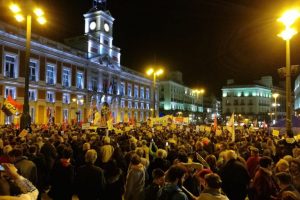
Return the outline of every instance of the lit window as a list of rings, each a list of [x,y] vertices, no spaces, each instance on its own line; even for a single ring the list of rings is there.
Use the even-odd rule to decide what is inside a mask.
[[[128,107],[129,109],[132,108],[132,102],[130,101],[128,101]]]
[[[146,99],[150,100],[148,99],[150,99],[150,95],[149,88],[146,88]]]
[[[91,77],[91,90],[97,92],[98,90],[98,78],[96,77]]]
[[[135,102],[134,104],[134,108],[137,109],[138,109],[138,102]]]
[[[140,98],[143,99],[144,99],[144,87],[141,87],[140,90]]]
[[[79,105],[83,105],[84,103],[84,99],[83,95],[77,95],[77,102]]]
[[[63,72],[62,79],[63,79],[62,84],[63,87],[70,87],[71,85],[71,70],[68,68],[63,68]]]
[[[10,78],[17,78],[17,56],[15,55],[6,54],[5,57],[5,62],[4,60],[5,65],[4,66],[4,76]]]
[[[47,102],[54,103],[55,101],[55,95],[53,91],[47,91],[47,100],[46,98]]]
[[[62,98],[63,102],[61,103],[68,104],[70,103],[70,94],[66,93],[63,93],[63,100]]]
[[[63,120],[66,122],[68,119],[69,114],[68,109],[64,109],[63,112]]]
[[[127,91],[127,96],[132,96],[132,85],[130,84],[128,84]]]
[[[14,87],[6,86],[5,89],[5,97],[6,99],[9,95],[10,96],[14,99],[16,99],[16,87]]]
[[[54,65],[48,64],[47,63],[46,72],[46,84],[52,85],[56,84],[56,73],[55,69],[56,70]]]
[[[38,63],[36,60],[30,60],[29,66],[30,70],[30,78],[29,76],[30,81],[32,81],[37,82],[38,80],[38,70],[39,72]]]
[[[125,83],[123,82],[121,82],[120,87],[119,95],[123,96],[124,94],[125,96]]]
[[[37,90],[35,89],[29,89],[29,100],[32,101],[36,101],[37,99]]]
[[[84,89],[84,79],[83,72],[77,72],[76,77],[76,87],[79,89]]]
[[[134,88],[134,97],[137,98],[139,97],[139,93],[138,95],[139,90],[137,85],[135,85]]]
[[[121,100],[121,108],[124,108],[125,106],[125,101],[123,100]]]

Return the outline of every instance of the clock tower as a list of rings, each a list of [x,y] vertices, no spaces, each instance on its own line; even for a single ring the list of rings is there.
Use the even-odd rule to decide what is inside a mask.
[[[120,68],[120,49],[113,46],[113,25],[114,19],[106,8],[106,0],[93,0],[93,7],[87,12],[89,13],[84,14],[85,22],[85,34],[88,38],[88,58],[98,62],[105,65],[110,65],[114,68]]]

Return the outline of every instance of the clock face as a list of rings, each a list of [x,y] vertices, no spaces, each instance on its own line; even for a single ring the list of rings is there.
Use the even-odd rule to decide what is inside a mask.
[[[96,22],[95,21],[91,21],[93,22],[90,22],[89,26],[90,30],[95,30],[96,26]]]
[[[104,30],[107,32],[109,32],[110,28],[108,24],[106,22],[104,25]]]

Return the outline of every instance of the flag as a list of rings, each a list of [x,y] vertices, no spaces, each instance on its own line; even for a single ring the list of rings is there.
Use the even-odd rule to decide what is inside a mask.
[[[232,115],[228,122],[227,129],[232,135],[232,141],[234,142],[235,141],[235,137],[234,122],[234,113],[232,113]]]
[[[17,111],[22,109],[22,104],[21,104],[17,102],[9,95],[5,100],[2,107],[2,111],[8,116],[14,115],[18,112]]]

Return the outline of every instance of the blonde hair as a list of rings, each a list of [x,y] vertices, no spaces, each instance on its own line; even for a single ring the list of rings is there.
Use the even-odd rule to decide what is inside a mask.
[[[87,151],[85,155],[85,162],[88,163],[94,164],[97,158],[97,152],[93,149],[91,149]]]
[[[289,169],[289,163],[288,161],[284,159],[280,159],[276,164],[276,168],[278,172],[287,172]]]

